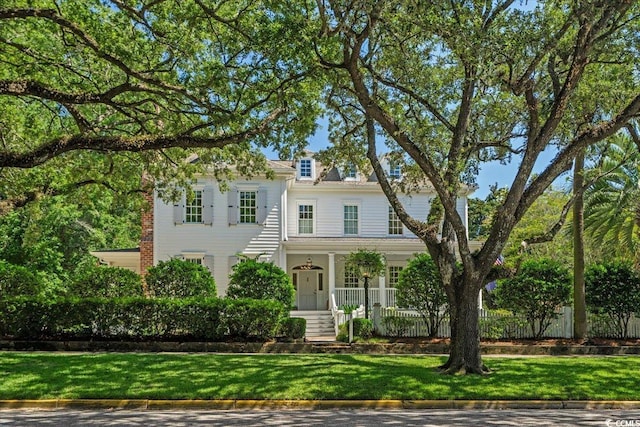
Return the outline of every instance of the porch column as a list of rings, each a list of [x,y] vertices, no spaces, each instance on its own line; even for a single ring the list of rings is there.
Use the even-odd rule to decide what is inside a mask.
[[[386,277],[383,275],[378,277],[379,285],[379,298],[380,306],[383,307],[387,307],[386,288]]]
[[[328,252],[328,287],[329,293],[330,305],[331,307],[331,301],[332,296],[335,292],[335,252]]]

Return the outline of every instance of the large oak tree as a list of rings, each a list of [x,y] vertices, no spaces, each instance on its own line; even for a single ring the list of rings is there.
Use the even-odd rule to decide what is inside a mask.
[[[433,2],[425,1],[356,1],[318,0],[321,26],[317,52],[333,81],[329,99],[341,121],[334,121],[335,146],[329,151],[333,159],[341,153],[353,161],[365,152],[391,205],[404,224],[423,241],[438,266],[451,306],[452,339],[450,356],[443,368],[448,372],[486,373],[480,354],[477,297],[513,229],[536,200],[560,174],[570,169],[576,156],[587,147],[607,138],[637,120],[640,109],[639,51],[640,43],[640,4],[629,0],[607,1],[539,1],[532,4],[510,0]],[[476,253],[471,252],[464,221],[455,207],[461,187],[485,160],[518,161],[519,167],[503,203],[499,207],[482,249]],[[435,188],[443,213],[441,225],[433,213],[427,219],[410,217],[396,194],[398,189],[426,179]],[[388,178],[378,160],[376,137],[383,136],[395,161],[404,161],[406,176],[401,183]],[[554,146],[558,153],[540,174],[532,173],[542,151]]]

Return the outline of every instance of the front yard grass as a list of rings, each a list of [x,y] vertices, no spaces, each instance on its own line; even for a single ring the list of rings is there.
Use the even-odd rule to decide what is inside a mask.
[[[499,399],[634,400],[640,398],[640,357],[562,357],[514,358],[486,357],[485,361],[494,373],[488,376],[446,376],[438,373],[436,367],[444,362],[445,358],[432,356],[321,355],[246,355],[188,354],[98,353],[86,354],[13,352],[0,352],[0,399],[108,398],[119,399],[409,399]]]

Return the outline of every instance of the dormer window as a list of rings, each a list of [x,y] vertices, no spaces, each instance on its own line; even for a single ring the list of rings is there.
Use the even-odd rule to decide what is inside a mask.
[[[298,161],[298,175],[300,179],[313,179],[313,159],[302,159]]]
[[[397,179],[401,179],[401,168],[400,164],[392,160],[389,164],[389,177]]]
[[[355,179],[357,176],[357,170],[354,164],[349,164],[347,168],[345,178]]]

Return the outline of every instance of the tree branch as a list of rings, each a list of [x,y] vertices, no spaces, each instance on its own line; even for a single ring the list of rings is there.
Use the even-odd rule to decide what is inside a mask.
[[[163,149],[172,147],[193,148],[222,148],[229,145],[236,144],[266,132],[270,129],[270,125],[282,114],[282,110],[275,110],[257,126],[239,133],[214,137],[202,137],[181,135],[173,136],[158,136],[148,135],[128,137],[124,136],[82,136],[78,135],[58,137],[28,152],[0,152],[0,167],[30,168],[40,165],[53,158],[69,151],[80,150],[128,151],[135,152]]]

